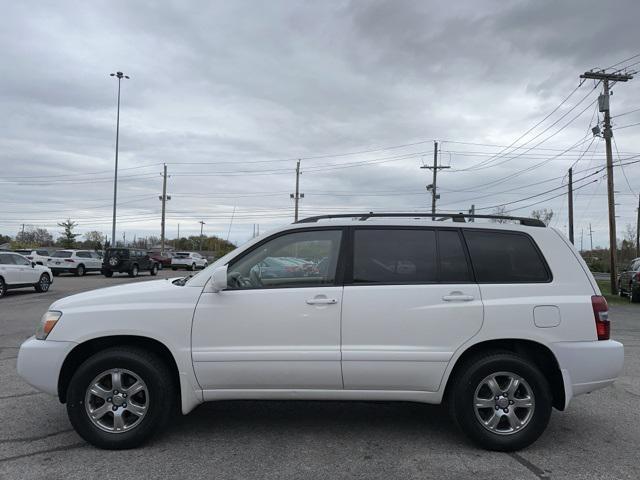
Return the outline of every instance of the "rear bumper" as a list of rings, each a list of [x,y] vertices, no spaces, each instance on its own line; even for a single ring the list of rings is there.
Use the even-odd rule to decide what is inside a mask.
[[[66,342],[47,340],[38,340],[33,336],[24,342],[21,346],[18,354],[17,367],[18,374],[28,383],[39,390],[52,395],[58,395],[58,380],[62,365],[67,355],[77,344],[73,342]]]
[[[49,266],[48,264],[48,268],[53,272],[60,273],[68,273],[75,272],[77,267],[69,267],[53,266]]]
[[[565,390],[565,407],[573,396],[591,392],[611,385],[622,372],[624,360],[624,346],[617,341],[609,340],[607,341],[568,342],[553,343],[552,348],[557,359],[562,373]]]

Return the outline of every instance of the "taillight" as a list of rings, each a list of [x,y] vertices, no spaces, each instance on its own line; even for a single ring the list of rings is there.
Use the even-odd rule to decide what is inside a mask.
[[[606,299],[602,296],[591,296],[592,304],[595,320],[598,340],[609,340],[610,336],[610,323],[608,315],[608,305]]]

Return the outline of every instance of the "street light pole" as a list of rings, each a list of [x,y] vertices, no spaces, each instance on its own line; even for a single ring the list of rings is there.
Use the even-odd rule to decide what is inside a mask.
[[[113,243],[112,247],[115,246],[116,218],[117,189],[118,160],[119,138],[119,123],[120,103],[121,81],[124,78],[129,79],[130,77],[119,71],[115,73],[111,73],[110,76],[117,77],[118,81],[117,110],[116,138],[115,161],[114,188],[113,213],[112,228],[112,233],[111,238]]]

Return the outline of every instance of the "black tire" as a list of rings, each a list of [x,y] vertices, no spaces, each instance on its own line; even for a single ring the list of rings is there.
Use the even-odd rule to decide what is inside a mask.
[[[84,276],[85,272],[86,272],[85,268],[83,264],[79,264],[74,273],[75,275],[76,276],[80,276],[78,277]]]
[[[537,440],[544,431],[550,418],[552,406],[552,393],[545,377],[534,363],[526,358],[509,352],[496,352],[473,357],[463,365],[456,375],[449,391],[448,399],[450,412],[455,423],[474,443],[485,449],[499,451],[516,451],[528,446]],[[511,372],[524,380],[533,393],[534,402],[529,419],[520,430],[512,433],[495,433],[483,425],[477,415],[475,405],[476,391],[487,377],[500,372]],[[494,416],[491,408],[482,411]],[[508,406],[504,410],[499,407],[495,408],[497,414],[499,410],[510,411]],[[517,412],[522,415],[520,408]]]
[[[174,416],[177,398],[177,387],[169,369],[160,357],[150,352],[133,347],[128,348],[114,347],[97,353],[81,364],[72,376],[67,393],[67,411],[71,424],[79,435],[88,442],[99,448],[116,450],[134,448],[142,444],[167,426],[170,419]],[[146,384],[148,391],[148,400],[146,412],[137,425],[132,426],[131,430],[117,433],[105,431],[94,424],[85,407],[85,398],[87,390],[93,380],[102,373],[111,369],[121,369],[133,372]],[[111,401],[115,404],[115,399]]]
[[[174,271],[177,271],[177,267],[172,267],[170,268]]]
[[[189,269],[191,271],[195,271],[196,269],[196,264],[194,263],[192,263]]]
[[[55,277],[59,276],[59,272],[55,271],[52,271],[52,275]]]
[[[156,264],[154,263],[150,270],[150,275],[152,276],[156,276],[158,273],[158,264]]]
[[[105,277],[110,278],[113,276],[113,272],[111,271],[105,271],[104,274]]]
[[[7,290],[7,286],[3,278],[1,276],[0,278],[0,298],[4,297],[6,294]]]
[[[137,264],[134,264],[131,268],[129,272],[129,276],[132,277],[137,277],[139,272],[139,269]]]
[[[33,285],[37,293],[43,293],[48,291],[50,286],[51,280],[48,274],[44,273],[40,276],[39,282]]]
[[[631,285],[628,294],[629,299],[630,303],[640,303],[640,288],[638,288],[634,289]]]

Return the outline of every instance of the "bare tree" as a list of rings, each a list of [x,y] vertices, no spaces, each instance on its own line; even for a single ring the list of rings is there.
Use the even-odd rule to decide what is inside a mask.
[[[541,220],[544,224],[548,226],[553,218],[554,213],[552,209],[543,208],[545,209],[533,210],[531,213],[531,217],[535,219]]]
[[[505,216],[506,214],[506,207],[503,205],[497,207],[493,210],[492,215],[499,216]],[[495,219],[491,219],[492,222],[497,223],[508,223],[508,219],[501,219],[497,218]]]

